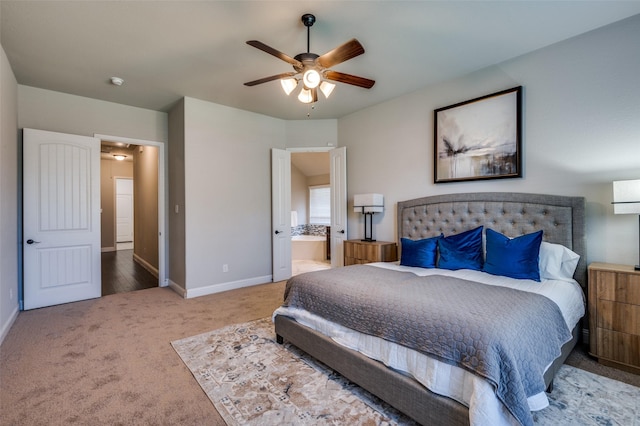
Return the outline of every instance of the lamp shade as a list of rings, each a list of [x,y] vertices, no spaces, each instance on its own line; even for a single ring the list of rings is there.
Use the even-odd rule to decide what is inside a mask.
[[[322,81],[320,84],[320,89],[326,98],[330,98],[329,97],[334,89],[335,88],[335,84],[330,83],[326,81]]]
[[[286,94],[288,95],[297,87],[298,81],[294,78],[286,78],[280,80],[281,84],[282,87]]]
[[[614,214],[640,214],[640,179],[636,180],[613,181],[613,196]]]
[[[298,100],[303,103],[311,103],[313,102],[313,98],[312,91],[305,88],[303,88],[299,94],[298,96]]]
[[[354,195],[354,211],[362,213],[370,213],[383,212],[384,208],[384,203],[383,194],[378,194],[372,193],[370,194],[362,194]]]

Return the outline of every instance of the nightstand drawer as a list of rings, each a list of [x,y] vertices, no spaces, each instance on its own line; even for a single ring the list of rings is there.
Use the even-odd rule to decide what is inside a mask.
[[[597,329],[598,349],[597,347],[598,356],[607,360],[615,361],[630,366],[640,366],[640,336],[601,329]]]
[[[353,244],[354,258],[364,260],[383,259],[387,257],[386,254],[389,246],[380,246],[368,244]]]
[[[595,271],[595,278],[598,283],[597,294],[597,298],[599,299],[628,303],[640,304],[640,275],[632,275],[613,272],[601,271]]]
[[[607,300],[597,299],[598,308],[597,327],[609,330],[632,334],[636,335],[640,335],[640,305],[635,305],[624,303],[614,302]]]

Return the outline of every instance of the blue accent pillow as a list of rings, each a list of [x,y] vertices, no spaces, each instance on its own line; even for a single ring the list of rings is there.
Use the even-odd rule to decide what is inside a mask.
[[[542,230],[511,239],[511,238],[490,229],[486,229],[486,258],[484,266],[484,271],[495,275],[500,275],[518,279],[528,279],[540,281],[539,260],[539,255],[543,232]]]
[[[482,270],[483,263],[482,234],[483,227],[481,226],[474,229],[450,236],[439,238],[438,243],[439,253],[438,268],[453,270],[463,269]]]
[[[400,264],[406,266],[410,266],[426,268],[436,268],[437,250],[437,242],[443,235],[419,240],[413,240],[405,238],[401,238],[401,259]]]

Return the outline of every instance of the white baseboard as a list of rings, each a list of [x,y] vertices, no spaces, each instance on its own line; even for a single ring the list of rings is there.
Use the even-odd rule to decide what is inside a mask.
[[[137,263],[138,263],[153,275],[156,277],[154,278],[159,278],[159,273],[158,269],[139,256],[134,253],[133,256],[133,260]]]
[[[257,277],[225,283],[221,283],[208,286],[185,290],[180,287],[179,288],[183,295],[184,298],[190,298],[203,296],[231,290],[263,284],[272,282],[272,275],[266,275],[268,276]]]
[[[168,287],[181,296],[181,297],[186,298],[186,290],[171,280],[168,280]]]
[[[17,305],[13,307],[13,310],[6,323],[2,325],[2,327],[0,331],[0,345],[1,345],[9,331],[15,322],[19,313],[19,310]]]

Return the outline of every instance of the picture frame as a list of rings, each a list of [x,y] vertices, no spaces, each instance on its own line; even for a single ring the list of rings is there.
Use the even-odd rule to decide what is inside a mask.
[[[434,110],[434,183],[469,181],[475,180],[509,178],[522,178],[522,141],[521,132],[522,86],[512,88]]]

